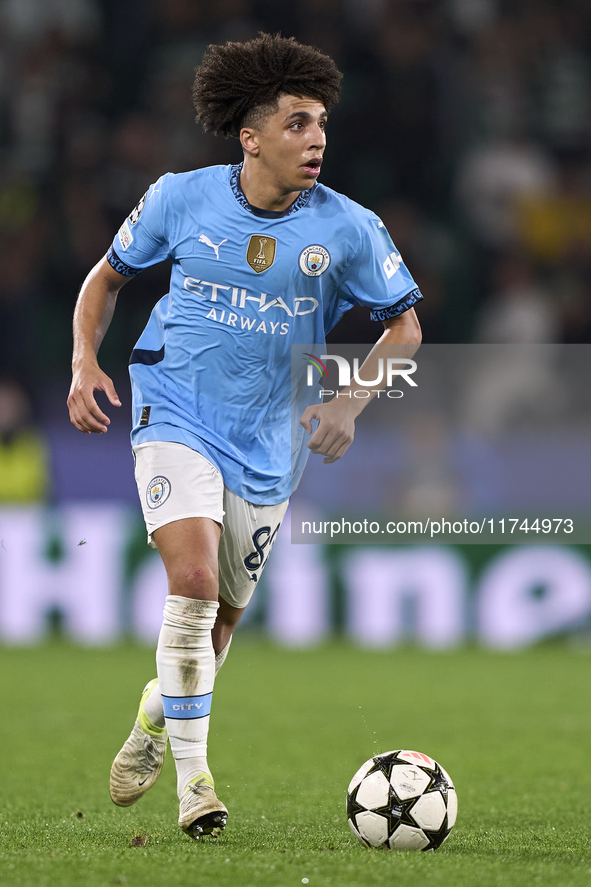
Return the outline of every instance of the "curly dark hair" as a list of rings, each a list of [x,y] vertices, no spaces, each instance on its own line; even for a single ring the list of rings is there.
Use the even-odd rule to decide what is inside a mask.
[[[300,44],[292,38],[260,33],[258,37],[247,42],[228,42],[223,45],[209,45],[201,65],[197,68],[193,89],[193,102],[197,112],[196,119],[206,130],[218,135],[237,137],[243,125],[259,125],[267,114],[276,112],[278,98],[283,94],[314,99],[323,103],[328,111],[338,102],[342,75],[331,58],[313,47]]]

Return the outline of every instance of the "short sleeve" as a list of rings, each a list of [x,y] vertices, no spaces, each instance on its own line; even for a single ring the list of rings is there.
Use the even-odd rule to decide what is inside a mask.
[[[372,213],[368,213],[364,220],[360,247],[352,261],[345,271],[339,285],[339,294],[346,299],[371,308],[371,319],[376,320],[385,320],[403,313],[423,298],[414,280],[411,276],[381,220]]]
[[[112,267],[121,274],[133,276],[146,268],[165,260],[169,253],[168,240],[165,221],[167,192],[171,175],[166,174],[150,187],[126,219],[117,233],[107,254],[107,259]]]

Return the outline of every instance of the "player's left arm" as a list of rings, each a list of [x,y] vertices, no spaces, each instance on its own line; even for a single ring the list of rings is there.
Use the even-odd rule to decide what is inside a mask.
[[[311,451],[324,456],[323,463],[331,463],[342,457],[353,441],[355,428],[355,419],[367,405],[386,384],[385,377],[382,386],[371,386],[369,396],[357,397],[354,392],[362,389],[366,392],[368,388],[352,380],[350,385],[343,389],[328,402],[309,406],[302,415],[300,423],[311,436],[307,445]],[[411,358],[419,347],[422,338],[420,325],[413,307],[398,315],[383,322],[385,329],[362,365],[358,374],[361,379],[376,379],[379,374],[378,359],[390,357]],[[316,420],[318,424],[313,433],[312,420]]]

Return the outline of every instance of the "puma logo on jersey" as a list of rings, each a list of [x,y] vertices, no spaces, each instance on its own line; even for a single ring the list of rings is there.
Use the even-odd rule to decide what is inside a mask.
[[[201,234],[198,241],[205,244],[213,249],[216,255],[216,259],[220,260],[219,259],[219,249],[226,241],[227,243],[227,239],[222,240],[219,244],[214,244],[207,235]]]

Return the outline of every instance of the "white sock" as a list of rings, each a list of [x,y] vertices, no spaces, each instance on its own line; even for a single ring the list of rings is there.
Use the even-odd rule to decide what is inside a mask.
[[[177,791],[180,798],[190,780],[202,773],[210,773],[207,763],[207,739],[210,717],[211,700],[215,675],[215,657],[211,635],[219,604],[213,601],[203,601],[169,594],[166,599],[163,622],[159,638],[156,657],[159,683],[170,744],[177,771]]]
[[[225,647],[215,656],[215,675],[217,675],[223,664],[228,654],[229,648],[232,641],[232,634]]]
[[[153,725],[159,728],[165,727],[165,720],[159,684],[155,684],[143,705],[143,709]],[[232,639],[231,635],[228,643],[215,657],[215,675],[216,677],[227,656]]]

